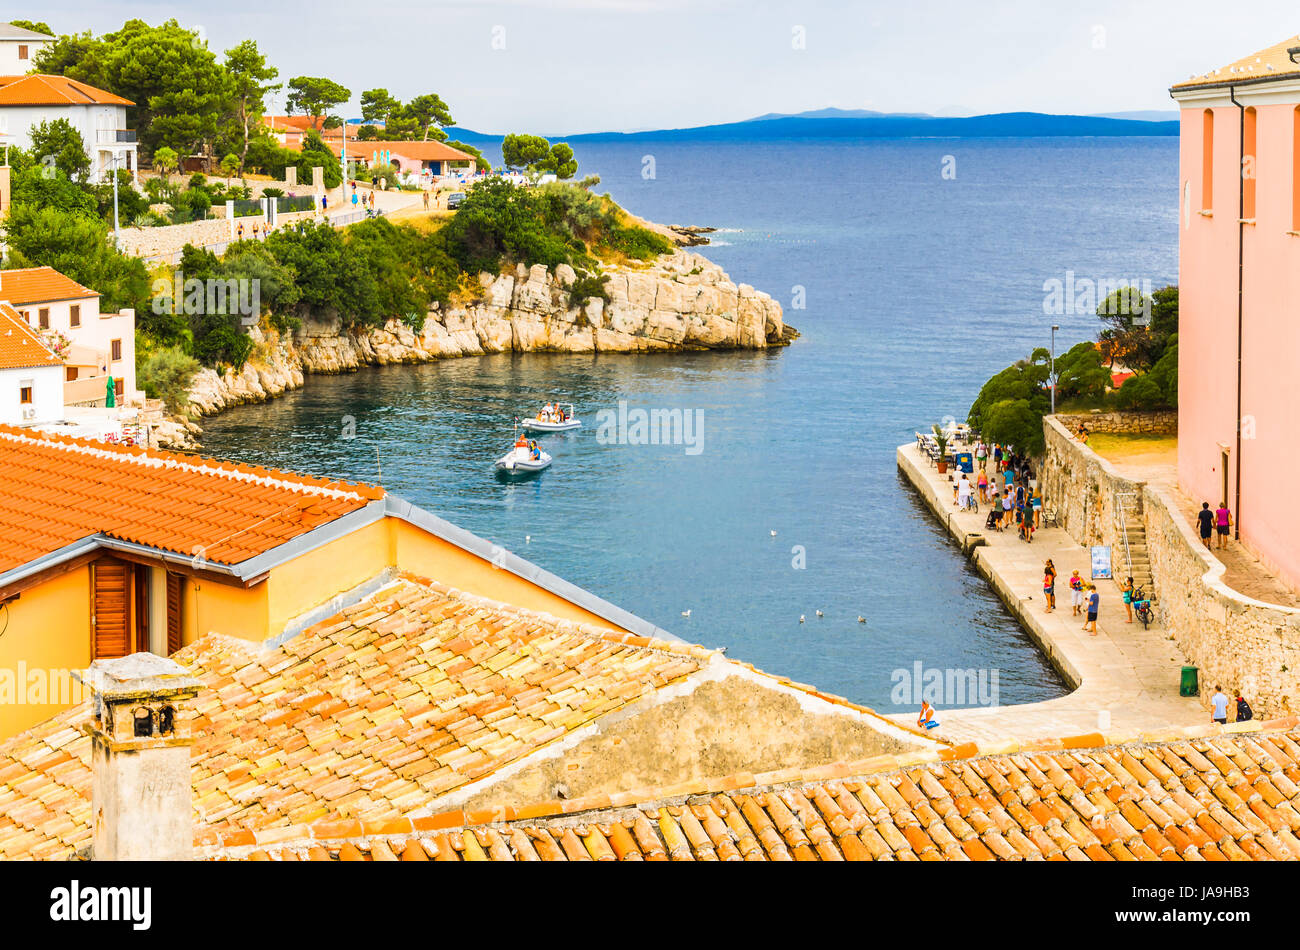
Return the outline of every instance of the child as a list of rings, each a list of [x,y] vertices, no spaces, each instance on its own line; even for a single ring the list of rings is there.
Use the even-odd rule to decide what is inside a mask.
[[[1052,612],[1055,607],[1055,589],[1056,571],[1052,560],[1048,559],[1045,564],[1044,573],[1043,588],[1046,602],[1047,612]]]
[[[923,700],[917,723],[918,727],[930,730],[937,728],[939,725],[938,721],[934,719],[934,710],[927,700]]]
[[[1072,615],[1077,616],[1081,615],[1083,602],[1083,592],[1084,586],[1078,570],[1074,570],[1069,580],[1069,586],[1071,591],[1072,611]]]
[[[1097,620],[1099,609],[1099,595],[1094,584],[1089,583],[1087,587],[1089,594],[1087,605],[1087,609],[1086,620],[1083,629],[1087,630],[1091,626],[1090,636],[1097,636]]]

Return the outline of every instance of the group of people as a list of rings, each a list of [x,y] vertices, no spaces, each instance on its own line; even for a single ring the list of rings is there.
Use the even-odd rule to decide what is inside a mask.
[[[1227,720],[1229,701],[1227,696],[1222,690],[1221,686],[1216,685],[1214,693],[1211,698],[1211,715],[1212,721],[1221,725],[1227,725]],[[1249,704],[1238,691],[1235,701],[1235,721],[1250,721],[1253,717],[1253,712]]]
[[[528,451],[530,460],[540,460],[541,450],[536,440],[531,440],[525,434],[520,434],[515,443],[515,449],[524,449]]]
[[[251,231],[251,240],[260,240],[272,234],[273,226],[268,222],[264,224],[260,222],[256,221],[252,224]],[[242,221],[236,225],[236,240],[241,241],[245,239],[245,228]]]
[[[367,211],[367,215],[373,215],[376,208],[376,193],[373,189],[366,195],[359,194],[357,190],[357,186],[355,181],[353,181],[351,202],[354,210],[362,209]]]
[[[1209,502],[1204,502],[1197,516],[1200,537],[1204,546],[1210,550],[1212,536],[1217,532],[1218,541],[1217,548],[1222,549],[1226,546],[1232,523],[1231,511],[1225,501],[1221,501],[1219,507],[1211,512]]]
[[[1097,636],[1097,619],[1099,611],[1100,597],[1095,584],[1090,581],[1084,581],[1077,569],[1072,572],[1068,582],[1071,593],[1072,616],[1084,616],[1083,629],[1093,636]],[[1055,585],[1057,573],[1052,560],[1048,559],[1045,564],[1044,570],[1043,589],[1048,613],[1055,610]]]
[[[556,423],[561,423],[567,421],[569,417],[567,409],[558,403],[547,403],[539,412],[537,417],[538,421]]]

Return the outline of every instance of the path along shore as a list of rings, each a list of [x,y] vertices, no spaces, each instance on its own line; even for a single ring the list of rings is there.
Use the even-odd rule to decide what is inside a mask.
[[[956,510],[948,474],[940,475],[914,443],[897,448],[898,467],[945,528],[962,547],[1073,691],[1056,699],[1020,705],[937,710],[938,736],[953,742],[1039,739],[1089,733],[1130,736],[1208,724],[1210,718],[1200,699],[1178,696],[1181,667],[1188,662],[1168,633],[1158,622],[1145,630],[1139,620],[1128,625],[1118,586],[1114,581],[1097,581],[1101,601],[1096,638],[1082,630],[1083,618],[1072,615],[1067,578],[1077,568],[1086,581],[1090,575],[1090,552],[1060,527],[1036,531],[1032,543],[1021,542],[1013,527],[1001,533],[984,529],[988,506],[977,513]],[[1046,612],[1042,586],[1044,562],[1051,558],[1057,570],[1056,611]],[[915,713],[892,715],[897,722],[915,724]],[[969,535],[983,536],[983,546],[969,546]],[[1201,683],[1203,694],[1215,685]]]

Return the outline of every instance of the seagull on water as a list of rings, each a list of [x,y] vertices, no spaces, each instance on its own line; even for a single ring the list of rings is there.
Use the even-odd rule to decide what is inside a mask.
[[[526,535],[525,539],[526,543],[530,543],[531,539],[531,535]]]
[[[775,530],[770,530],[770,534],[773,538],[777,536],[777,531]]]
[[[681,616],[688,618],[691,616],[691,608],[681,612]]]
[[[817,608],[816,612],[816,616],[820,618],[824,616],[823,611]]]
[[[805,616],[801,614],[799,618],[799,623],[801,624],[805,623]]]
[[[862,624],[866,624],[866,619],[863,617],[859,615],[857,618],[857,622]]]

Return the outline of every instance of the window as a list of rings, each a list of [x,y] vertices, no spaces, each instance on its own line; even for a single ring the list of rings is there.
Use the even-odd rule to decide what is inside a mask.
[[[69,366],[65,371],[65,381],[74,381],[78,379],[79,372],[78,368]]]
[[[80,305],[74,305],[76,304],[70,306],[70,326],[74,328],[80,327],[81,323],[80,312]]]
[[[24,405],[30,405],[33,401],[33,388],[30,384],[20,387],[20,403]]]
[[[1243,115],[1243,131],[1242,184],[1243,191],[1242,214],[1244,219],[1254,219],[1256,215],[1256,140],[1257,114],[1255,108],[1251,107],[1246,109]]]
[[[43,330],[49,329],[49,308],[39,308],[38,315],[39,328]]]
[[[21,317],[30,327],[31,323],[31,316],[30,311],[24,310],[19,311]]]
[[[122,358],[122,342],[120,339],[116,339],[111,342],[111,361],[120,361]]]
[[[29,57],[29,49],[28,45],[18,45],[18,60],[27,60]]]
[[[1292,230],[1300,233],[1300,106],[1298,106],[1293,115],[1292,198],[1293,205],[1292,212]]]
[[[1203,211],[1212,211],[1213,203],[1212,189],[1213,175],[1214,119],[1213,110],[1205,109],[1203,115],[1201,205]]]
[[[124,381],[120,376],[114,380],[114,388],[116,400],[121,400],[124,396]]]

